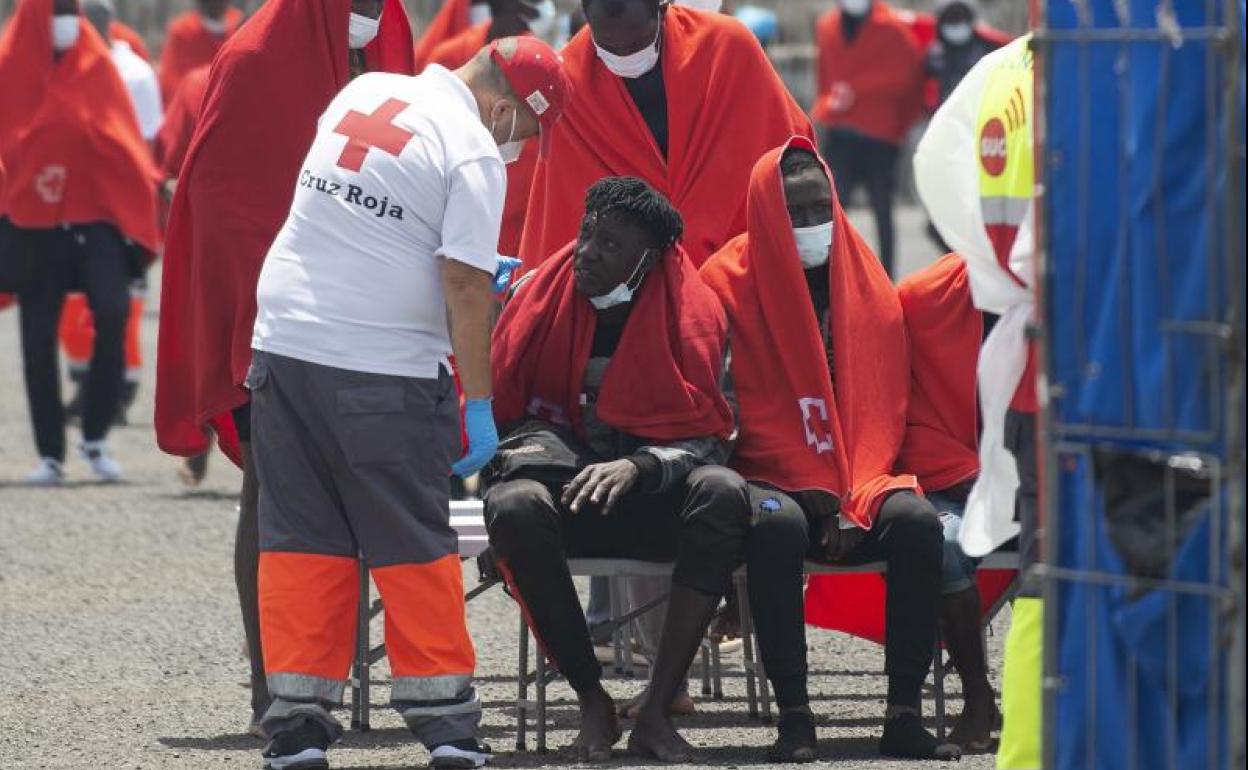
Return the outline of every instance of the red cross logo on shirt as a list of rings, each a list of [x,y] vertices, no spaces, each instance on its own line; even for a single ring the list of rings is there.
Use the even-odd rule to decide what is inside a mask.
[[[333,131],[349,138],[338,159],[337,166],[359,172],[370,150],[377,148],[397,157],[415,134],[393,124],[392,120],[410,104],[395,98],[389,98],[369,115],[352,109],[345,114]]]

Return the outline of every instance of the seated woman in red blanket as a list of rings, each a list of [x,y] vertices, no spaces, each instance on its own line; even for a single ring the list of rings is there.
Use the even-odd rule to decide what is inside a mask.
[[[721,389],[727,328],[723,311],[678,242],[684,229],[681,217],[669,201],[639,178],[607,177],[589,188],[578,239],[555,253],[522,281],[501,317],[493,339],[494,411],[502,439],[496,459],[486,473],[485,517],[498,563],[542,647],[578,694],[582,729],[575,745],[580,761],[606,762],[620,733],[567,564],[568,557],[611,557],[675,562],[670,599],[649,686],[628,744],[633,752],[667,761],[690,762],[692,749],[674,730],[668,710],[739,560],[748,527],[748,498],[742,477],[716,464],[726,461],[735,420]]]
[[[781,710],[778,736],[769,757],[776,762],[811,761],[816,754],[815,726],[809,705],[803,613],[803,559],[844,564],[887,562],[885,669],[889,679],[881,751],[886,756],[930,759],[957,758],[958,747],[938,742],[920,723],[920,691],[933,657],[941,583],[942,529],[935,509],[921,496],[915,476],[892,474],[904,431],[910,379],[908,351],[900,301],[885,271],[842,212],[828,171],[809,140],[799,137],[764,155],[754,168],[747,199],[747,232],[731,241],[701,268],[703,279],[720,297],[729,319],[732,348],[730,372],[739,408],[740,436],[730,465],[750,482],[752,524],[747,543],[748,587],[764,666]]]

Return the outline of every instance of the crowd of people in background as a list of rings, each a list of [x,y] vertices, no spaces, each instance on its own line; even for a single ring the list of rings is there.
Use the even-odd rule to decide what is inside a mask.
[[[621,737],[620,714],[634,720],[629,749],[671,763],[696,759],[671,718],[690,709],[686,673],[709,625],[732,636],[733,570],[746,563],[761,656],[781,711],[770,761],[799,763],[817,758],[816,723],[807,688],[805,625],[819,591],[804,592],[803,563],[888,563],[886,596],[859,602],[883,642],[888,689],[878,745],[883,756],[942,760],[991,749],[1001,724],[983,647],[977,563],[959,548],[960,515],[979,470],[975,361],[993,318],[974,309],[962,259],[951,254],[896,287],[898,170],[912,133],[978,61],[1010,38],[984,24],[974,0],[941,0],[925,14],[896,10],[881,0],[832,0],[815,27],[815,102],[800,106],[766,57],[778,34],[774,13],[748,4],[725,14],[716,0],[587,0],[568,10],[549,0],[449,0],[416,38],[400,0],[269,0],[250,19],[226,0],[203,0],[170,23],[157,60],[106,0],[20,0],[0,40],[0,288],[19,306],[23,367],[38,458],[28,483],[53,486],[66,479],[66,421],[81,424],[80,454],[100,481],[124,477],[106,439],[133,406],[144,360],[140,339],[146,271],[162,257],[155,427],[160,448],[184,458],[183,482],[200,484],[214,444],[244,470],[234,567],[252,671],[249,730],[265,739],[268,768],[319,768],[341,729],[327,709],[340,699],[350,659],[356,554],[362,553],[386,599],[396,705],[442,767],[479,767],[489,753],[477,740],[472,645],[462,621],[459,566],[446,522],[409,521],[412,506],[444,510],[452,479],[427,479],[430,466],[479,479],[493,557],[547,654],[579,698],[578,759],[601,763]],[[311,254],[346,231],[331,218],[348,212],[393,226],[421,252],[490,276],[501,306],[484,375],[462,363],[467,460],[461,460],[456,391],[440,357],[472,349],[460,320],[481,277],[421,276],[444,288],[417,298],[452,310],[450,331],[396,317],[413,301],[381,256],[401,241],[344,240],[335,247],[361,261],[312,261]],[[618,707],[604,689],[593,633],[603,614],[601,584],[584,610],[565,560],[578,555],[675,561],[672,579],[630,579],[633,607],[667,593],[667,608],[641,621],[651,680],[639,701]],[[402,176],[410,131],[395,123],[407,100],[390,112],[347,109],[368,90],[410,89],[451,100],[471,124],[437,150],[481,167],[460,179],[449,160],[435,170],[491,204],[475,208],[452,193],[434,212],[432,193]],[[924,728],[919,700],[939,630],[964,686],[965,712],[945,741]],[[428,445],[397,475],[373,467],[413,401],[440,438],[400,435],[394,441]],[[868,246],[845,211],[862,191],[870,205],[878,249]],[[367,164],[382,196],[334,180]],[[530,38],[559,48],[559,74],[549,70]],[[433,632],[416,621],[431,608],[454,621]],[[58,337],[77,393],[62,395]],[[299,597],[309,589],[332,599],[315,608]],[[463,144],[485,131],[489,151]],[[407,86],[377,73],[417,77]]]

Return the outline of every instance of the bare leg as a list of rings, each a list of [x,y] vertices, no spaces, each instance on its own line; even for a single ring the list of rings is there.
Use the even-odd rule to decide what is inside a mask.
[[[670,707],[683,682],[720,598],[678,585],[673,585],[662,637],[654,666],[647,695],[642,704],[628,746],[633,753],[671,763],[692,762],[693,748],[677,732],[671,720]]]
[[[977,588],[973,586],[965,590],[942,596],[942,622],[945,640],[952,660],[962,680],[964,699],[964,710],[949,738],[950,742],[960,745],[965,751],[980,752],[988,750],[992,745],[991,734],[999,715],[988,675],[981,631],[980,597]]]

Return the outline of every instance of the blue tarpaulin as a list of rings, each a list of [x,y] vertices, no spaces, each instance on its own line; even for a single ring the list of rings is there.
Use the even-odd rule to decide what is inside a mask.
[[[1171,432],[1175,436],[1198,437],[1213,447],[1221,440],[1219,395],[1227,376],[1218,363],[1224,341],[1219,335],[1228,306],[1226,274],[1227,64],[1210,30],[1225,22],[1223,2],[1159,2],[1155,0],[1048,0],[1047,25],[1057,36],[1047,49],[1046,102],[1046,231],[1049,272],[1046,314],[1051,343],[1050,379],[1062,395],[1054,402],[1059,421],[1067,425]]]
[[[1233,319],[1231,299],[1242,300],[1244,287],[1228,280],[1229,259],[1243,272],[1242,156],[1231,152],[1244,138],[1230,135],[1229,109],[1237,110],[1242,132],[1243,77],[1226,54],[1243,41],[1243,26],[1227,36],[1227,0],[1184,2],[1153,0],[1045,0],[1043,177],[1044,185],[1044,319],[1054,438],[1066,443],[1056,474],[1057,566],[1065,571],[1057,598],[1059,688],[1055,723],[1046,730],[1060,770],[1226,768],[1225,655],[1219,653],[1217,602],[1207,596],[1121,581],[1140,568],[1121,552],[1123,521],[1107,501],[1106,480],[1091,467],[1094,452],[1140,457],[1141,449],[1164,455],[1191,452],[1224,462]],[[1160,579],[1225,587],[1227,572],[1220,559],[1226,513],[1217,494],[1192,509]],[[1239,190],[1227,190],[1230,164],[1238,164]],[[1232,228],[1238,228],[1238,253],[1230,254]]]

